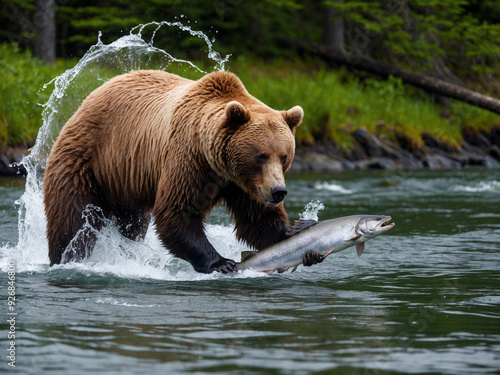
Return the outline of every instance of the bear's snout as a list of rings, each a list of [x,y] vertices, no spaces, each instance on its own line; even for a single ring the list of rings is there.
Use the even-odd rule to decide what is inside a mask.
[[[277,203],[283,201],[287,193],[287,190],[285,186],[277,186],[271,190],[271,194],[274,202]]]

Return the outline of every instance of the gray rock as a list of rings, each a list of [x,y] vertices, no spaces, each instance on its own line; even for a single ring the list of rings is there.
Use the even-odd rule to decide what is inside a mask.
[[[386,157],[380,157],[382,158],[377,158],[371,159],[368,165],[368,168],[371,169],[393,170],[394,170],[398,168],[398,167],[396,163],[391,159]]]
[[[401,160],[401,167],[404,169],[418,169],[423,168],[423,164],[421,160],[419,160],[411,155],[412,154],[403,154]]]
[[[361,145],[365,152],[368,157],[379,157],[383,156],[383,150],[379,143],[375,137],[369,133],[367,129],[363,127],[360,127],[351,134],[357,142]]]
[[[468,154],[464,153],[460,154],[458,153],[455,153],[444,156],[447,157],[455,161],[460,164],[461,167],[463,167],[467,165],[469,161],[469,157]]]
[[[452,169],[461,167],[461,163],[439,154],[434,154],[432,155],[428,155],[423,158],[422,162],[424,167],[431,169]]]
[[[309,170],[308,166],[300,160],[300,157],[295,157],[294,160],[291,165],[289,171],[292,172],[305,172]]]
[[[10,162],[8,158],[4,153],[0,152],[0,170],[4,170],[9,168],[10,164]]]
[[[490,142],[484,134],[478,133],[467,132],[464,136],[465,141],[470,144],[481,148],[486,148],[490,146]]]
[[[324,154],[314,152],[310,152],[303,156],[302,161],[309,166],[310,170],[318,171],[323,172],[338,172],[343,170],[342,163],[339,161],[330,158]]]
[[[488,167],[496,167],[500,165],[499,161],[496,159],[488,155],[486,156],[485,157],[485,166]]]
[[[341,162],[343,170],[355,170],[356,168],[355,164],[352,162],[348,160],[344,160]]]
[[[25,168],[21,164],[19,167],[17,160],[13,156],[9,149],[6,154],[0,151],[0,176],[25,176],[27,173]],[[21,152],[20,154],[24,156]]]
[[[486,163],[485,156],[476,154],[471,154],[467,156],[467,164],[473,166],[486,166]]]
[[[448,153],[452,153],[456,150],[448,144],[438,139],[427,133],[423,133],[422,136],[422,141],[423,139],[425,145],[431,148],[432,148],[444,151]]]
[[[15,152],[12,154],[12,158],[13,162],[18,163],[19,163],[24,159],[25,155],[23,153],[19,152]]]
[[[492,157],[499,161],[500,161],[500,147],[496,145],[492,145],[488,150],[488,154]]]
[[[363,160],[359,160],[354,162],[355,169],[360,170],[370,169],[368,167],[370,160],[369,159],[365,159]]]

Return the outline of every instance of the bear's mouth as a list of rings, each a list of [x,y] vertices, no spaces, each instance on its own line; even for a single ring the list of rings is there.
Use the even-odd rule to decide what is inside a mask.
[[[259,188],[258,188],[265,202],[266,203],[271,206],[274,207],[278,205],[282,202],[280,202],[272,201],[267,198],[262,189],[263,188],[259,186]]]

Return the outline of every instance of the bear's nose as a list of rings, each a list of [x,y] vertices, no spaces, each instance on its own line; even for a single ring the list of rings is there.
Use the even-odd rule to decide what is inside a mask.
[[[278,203],[282,201],[285,197],[287,193],[287,191],[286,187],[282,186],[277,186],[271,190],[271,194],[273,198],[274,202]]]

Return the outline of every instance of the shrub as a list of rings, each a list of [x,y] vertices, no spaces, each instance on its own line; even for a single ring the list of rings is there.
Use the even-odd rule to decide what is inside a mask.
[[[68,64],[59,61],[55,64],[45,64],[32,56],[29,50],[22,51],[16,44],[0,44],[0,68],[3,73],[0,82],[0,144],[15,146],[23,145],[27,146],[32,145],[36,137],[38,130],[41,125],[41,113],[43,109],[42,104],[46,102],[50,94],[50,89],[42,90],[43,85],[50,81],[64,71],[63,65]]]

